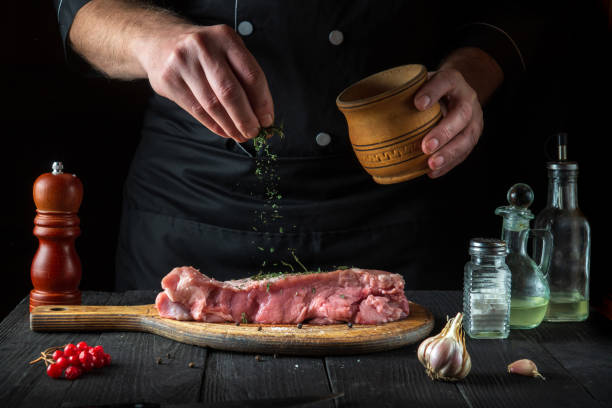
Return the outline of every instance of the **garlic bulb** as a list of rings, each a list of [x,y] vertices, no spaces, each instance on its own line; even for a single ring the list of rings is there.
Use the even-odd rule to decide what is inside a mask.
[[[456,381],[466,377],[471,369],[471,359],[466,349],[465,342],[465,337],[461,325],[463,317],[463,313],[458,313],[455,317],[449,320],[441,332],[436,336],[425,339],[420,345],[418,349],[418,358],[425,368],[429,377],[436,380]]]
[[[522,359],[514,362],[510,364],[507,368],[509,373],[517,374],[527,376],[535,377],[539,377],[545,380],[545,378],[538,372],[537,367],[534,362],[528,359]]]

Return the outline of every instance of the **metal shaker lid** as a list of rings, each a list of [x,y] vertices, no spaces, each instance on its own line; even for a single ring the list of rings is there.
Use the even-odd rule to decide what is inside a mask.
[[[506,242],[502,240],[493,238],[474,238],[470,240],[469,253],[472,255],[506,255]]]

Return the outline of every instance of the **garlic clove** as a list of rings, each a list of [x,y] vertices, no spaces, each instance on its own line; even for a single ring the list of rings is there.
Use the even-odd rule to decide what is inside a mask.
[[[449,320],[444,328],[438,335],[425,339],[420,345],[418,351],[418,358],[422,365],[425,366],[428,376],[433,379],[439,380],[453,381],[465,378],[471,369],[471,359],[465,347],[465,338],[461,326],[463,315],[459,312],[455,317]]]
[[[509,373],[522,375],[524,376],[539,377],[544,380],[546,379],[538,372],[537,367],[534,362],[528,359],[522,359],[514,362],[508,365],[507,369]]]
[[[463,361],[462,350],[460,350],[457,342],[449,338],[441,338],[432,349],[429,358],[427,369],[443,377],[452,377],[456,373],[460,371]]]
[[[434,337],[430,337],[426,339],[420,344],[420,345],[418,349],[417,355],[420,362],[425,366],[426,366],[425,353],[428,348],[429,344],[436,338]]]

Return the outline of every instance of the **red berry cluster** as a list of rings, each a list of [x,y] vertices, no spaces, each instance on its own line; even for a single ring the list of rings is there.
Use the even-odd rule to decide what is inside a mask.
[[[81,376],[84,372],[88,372],[95,368],[100,368],[111,364],[111,356],[104,352],[103,346],[99,345],[93,347],[89,346],[86,342],[82,341],[75,345],[71,343],[59,348],[55,347],[42,352],[43,357],[36,360],[34,362],[40,359],[44,360],[47,365],[47,375],[52,378],[60,378],[63,372],[65,378],[72,380],[76,379]]]

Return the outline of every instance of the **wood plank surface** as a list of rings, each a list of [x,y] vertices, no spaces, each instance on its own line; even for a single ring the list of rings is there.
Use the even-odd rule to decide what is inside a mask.
[[[73,332],[57,333],[36,333],[29,330],[28,313],[28,302],[26,297],[12,314],[20,317],[16,320],[7,318],[0,327],[0,332],[8,332],[9,336],[0,343],[0,355],[5,366],[10,369],[0,371],[0,407],[35,407],[60,406],[76,383],[69,381],[54,381],[45,374],[45,365],[41,362],[28,366],[28,362],[40,356],[40,352],[49,347],[62,345],[72,342],[85,341],[91,344],[99,344],[100,333],[77,333]],[[84,301],[85,303],[104,304],[111,302],[117,295],[99,292],[90,294]],[[4,325],[12,321],[12,327],[8,330]]]
[[[235,353],[211,350],[206,367],[206,374],[201,397],[202,402],[231,401],[253,399],[276,398],[292,396],[321,395],[331,394],[322,358],[290,356],[278,356]],[[334,406],[333,401],[324,401],[316,403],[308,404],[308,407],[330,408]]]
[[[90,330],[140,331],[160,335],[180,342],[223,350],[271,354],[316,355],[351,354],[368,353],[393,349],[415,343],[429,334],[433,326],[433,317],[426,308],[411,302],[409,317],[399,321],[376,325],[354,325],[350,327],[345,324],[323,325],[272,325],[256,324],[212,323],[174,320],[160,317],[152,304],[132,306],[40,306],[32,310],[30,317],[30,328],[37,331]]]
[[[564,367],[569,375],[578,383],[595,399],[605,406],[612,407],[612,388],[611,384],[612,366],[612,322],[600,314],[592,312],[587,322],[571,323],[551,323],[545,322],[540,325],[537,330],[522,334],[527,335],[548,352],[552,358]]]
[[[207,354],[207,349],[183,344],[161,337],[139,332],[99,332],[99,341],[113,357],[112,365],[101,370],[94,376],[87,375],[75,382],[75,386],[64,397],[64,401],[74,404],[89,405],[94,401],[99,405],[125,403],[154,402],[162,404],[198,402]],[[151,302],[155,297],[156,291],[136,291],[123,293],[113,304],[126,306]],[[190,362],[194,363],[194,368],[189,367]],[[156,363],[159,357],[161,364]]]

